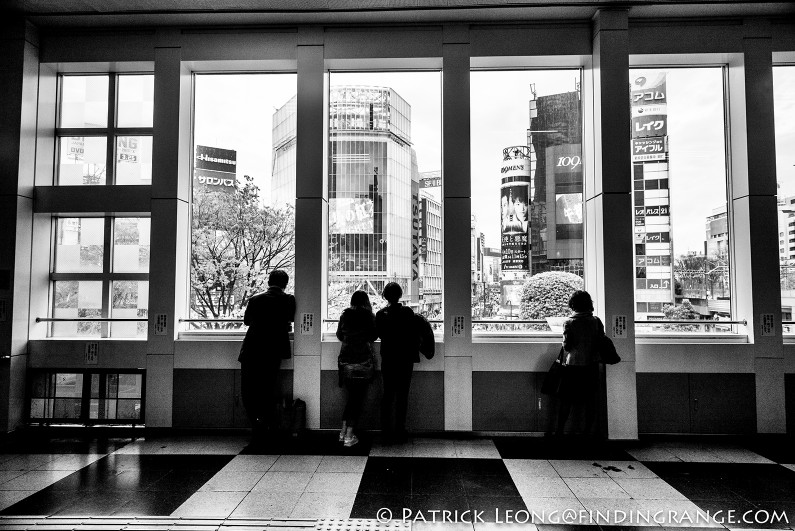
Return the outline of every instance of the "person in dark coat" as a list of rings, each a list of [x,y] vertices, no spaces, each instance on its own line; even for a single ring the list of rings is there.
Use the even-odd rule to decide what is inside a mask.
[[[339,319],[336,336],[342,342],[338,359],[340,386],[345,386],[347,393],[347,397],[339,439],[348,448],[358,443],[358,438],[354,432],[359,419],[371,378],[358,378],[345,375],[345,366],[351,364],[374,363],[372,343],[378,338],[375,323],[375,319],[367,292],[357,291],[352,294],[349,308],[345,309]]]
[[[288,274],[282,270],[274,270],[269,274],[267,291],[253,296],[248,301],[244,316],[244,324],[248,326],[238,360],[241,364],[241,391],[244,407],[256,434],[276,428],[276,406],[279,394],[278,376],[282,359],[287,359],[291,357],[290,332],[290,324],[294,319],[296,307],[295,296],[284,292],[289,280]]]
[[[584,405],[586,422],[585,435],[591,435],[595,423],[599,372],[599,355],[595,347],[599,338],[605,335],[604,325],[600,319],[592,314],[594,309],[590,294],[585,291],[577,291],[571,296],[568,304],[574,313],[564,324],[563,341],[563,357],[562,362],[565,367],[558,397],[557,435],[563,435],[566,422],[573,405]]]
[[[413,310],[402,305],[399,301],[402,295],[402,288],[396,282],[390,282],[385,287],[382,293],[383,298],[388,302],[388,306],[378,311],[376,315],[376,326],[381,342],[381,371],[383,383],[383,395],[381,417],[381,426],[385,441],[396,442],[404,442],[408,439],[405,426],[408,403],[408,398],[414,363],[419,363],[420,335]]]

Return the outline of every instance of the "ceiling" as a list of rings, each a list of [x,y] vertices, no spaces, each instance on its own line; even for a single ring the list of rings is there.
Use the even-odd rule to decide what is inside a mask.
[[[390,24],[489,21],[493,22],[590,18],[599,7],[628,7],[632,18],[693,18],[722,16],[729,17],[761,15],[766,16],[795,16],[795,3],[791,0],[763,1],[753,0],[564,0],[313,0],[4,0],[7,9],[24,15],[36,25],[47,27],[70,26],[133,26],[259,24],[324,24],[379,23]]]

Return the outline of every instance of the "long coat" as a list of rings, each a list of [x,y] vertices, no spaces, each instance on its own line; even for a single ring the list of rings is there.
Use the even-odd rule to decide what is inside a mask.
[[[294,319],[296,306],[296,301],[294,295],[285,293],[279,288],[272,286],[265,292],[251,297],[247,305],[244,316],[244,323],[249,327],[245,337],[238,360],[242,362],[252,362],[290,358],[291,350],[289,338],[290,324]]]

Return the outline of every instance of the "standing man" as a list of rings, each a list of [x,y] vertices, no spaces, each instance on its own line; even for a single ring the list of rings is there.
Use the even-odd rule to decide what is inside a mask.
[[[385,287],[382,293],[383,298],[388,302],[388,306],[378,311],[376,315],[376,328],[381,339],[381,369],[383,384],[383,393],[381,419],[382,436],[386,442],[404,443],[407,439],[407,432],[405,426],[407,412],[409,391],[414,364],[419,362],[420,335],[414,313],[412,309],[402,305],[399,301],[402,296],[402,288],[396,282],[390,282]]]
[[[241,364],[241,387],[243,403],[253,428],[255,436],[261,434],[263,430],[271,430],[276,428],[276,406],[279,394],[279,383],[278,378],[281,360],[291,358],[291,349],[289,337],[290,323],[294,321],[296,302],[294,295],[284,292],[289,280],[288,274],[282,270],[274,270],[269,274],[267,291],[251,297],[247,304],[244,316],[244,324],[249,327],[243,342],[238,360]]]

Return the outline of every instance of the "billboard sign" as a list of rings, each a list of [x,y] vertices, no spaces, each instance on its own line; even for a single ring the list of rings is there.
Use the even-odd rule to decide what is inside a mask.
[[[419,196],[419,183],[412,180],[411,193],[411,205],[412,221],[411,244],[411,268],[412,272],[411,279],[411,300],[415,302],[419,300],[420,254],[420,228],[421,222]]]
[[[667,101],[667,97],[666,76],[665,72],[661,72],[655,79],[650,80],[644,76],[638,76],[633,79],[631,89],[631,102],[632,106],[665,104]]]
[[[632,138],[662,137],[667,135],[667,115],[663,114],[650,115],[632,116]]]
[[[566,193],[564,194],[556,194],[556,224],[583,224],[583,193]]]
[[[667,151],[667,137],[651,137],[649,138],[634,138],[632,141],[632,162],[639,162],[661,160],[665,160]]]
[[[136,164],[140,162],[139,142],[139,137],[125,136],[121,136],[117,138],[117,161],[120,163],[125,163]]]
[[[419,180],[419,187],[423,189],[426,188],[430,188],[441,187],[441,181],[442,181],[441,177],[431,177],[429,178],[423,178]]]
[[[373,199],[366,197],[337,197],[329,200],[329,232],[333,234],[374,234],[374,204]]]
[[[546,168],[553,168],[553,174],[570,173],[581,173],[583,166],[581,144],[560,144],[562,145],[550,146],[547,149],[547,155]]]
[[[233,193],[236,189],[236,151],[219,148],[197,145],[195,149],[194,176],[194,184],[209,190],[227,193]]]
[[[529,231],[530,189],[532,168],[530,158],[515,158],[503,161],[501,169],[502,182],[501,189],[501,263],[503,271],[529,271],[530,246]]]

